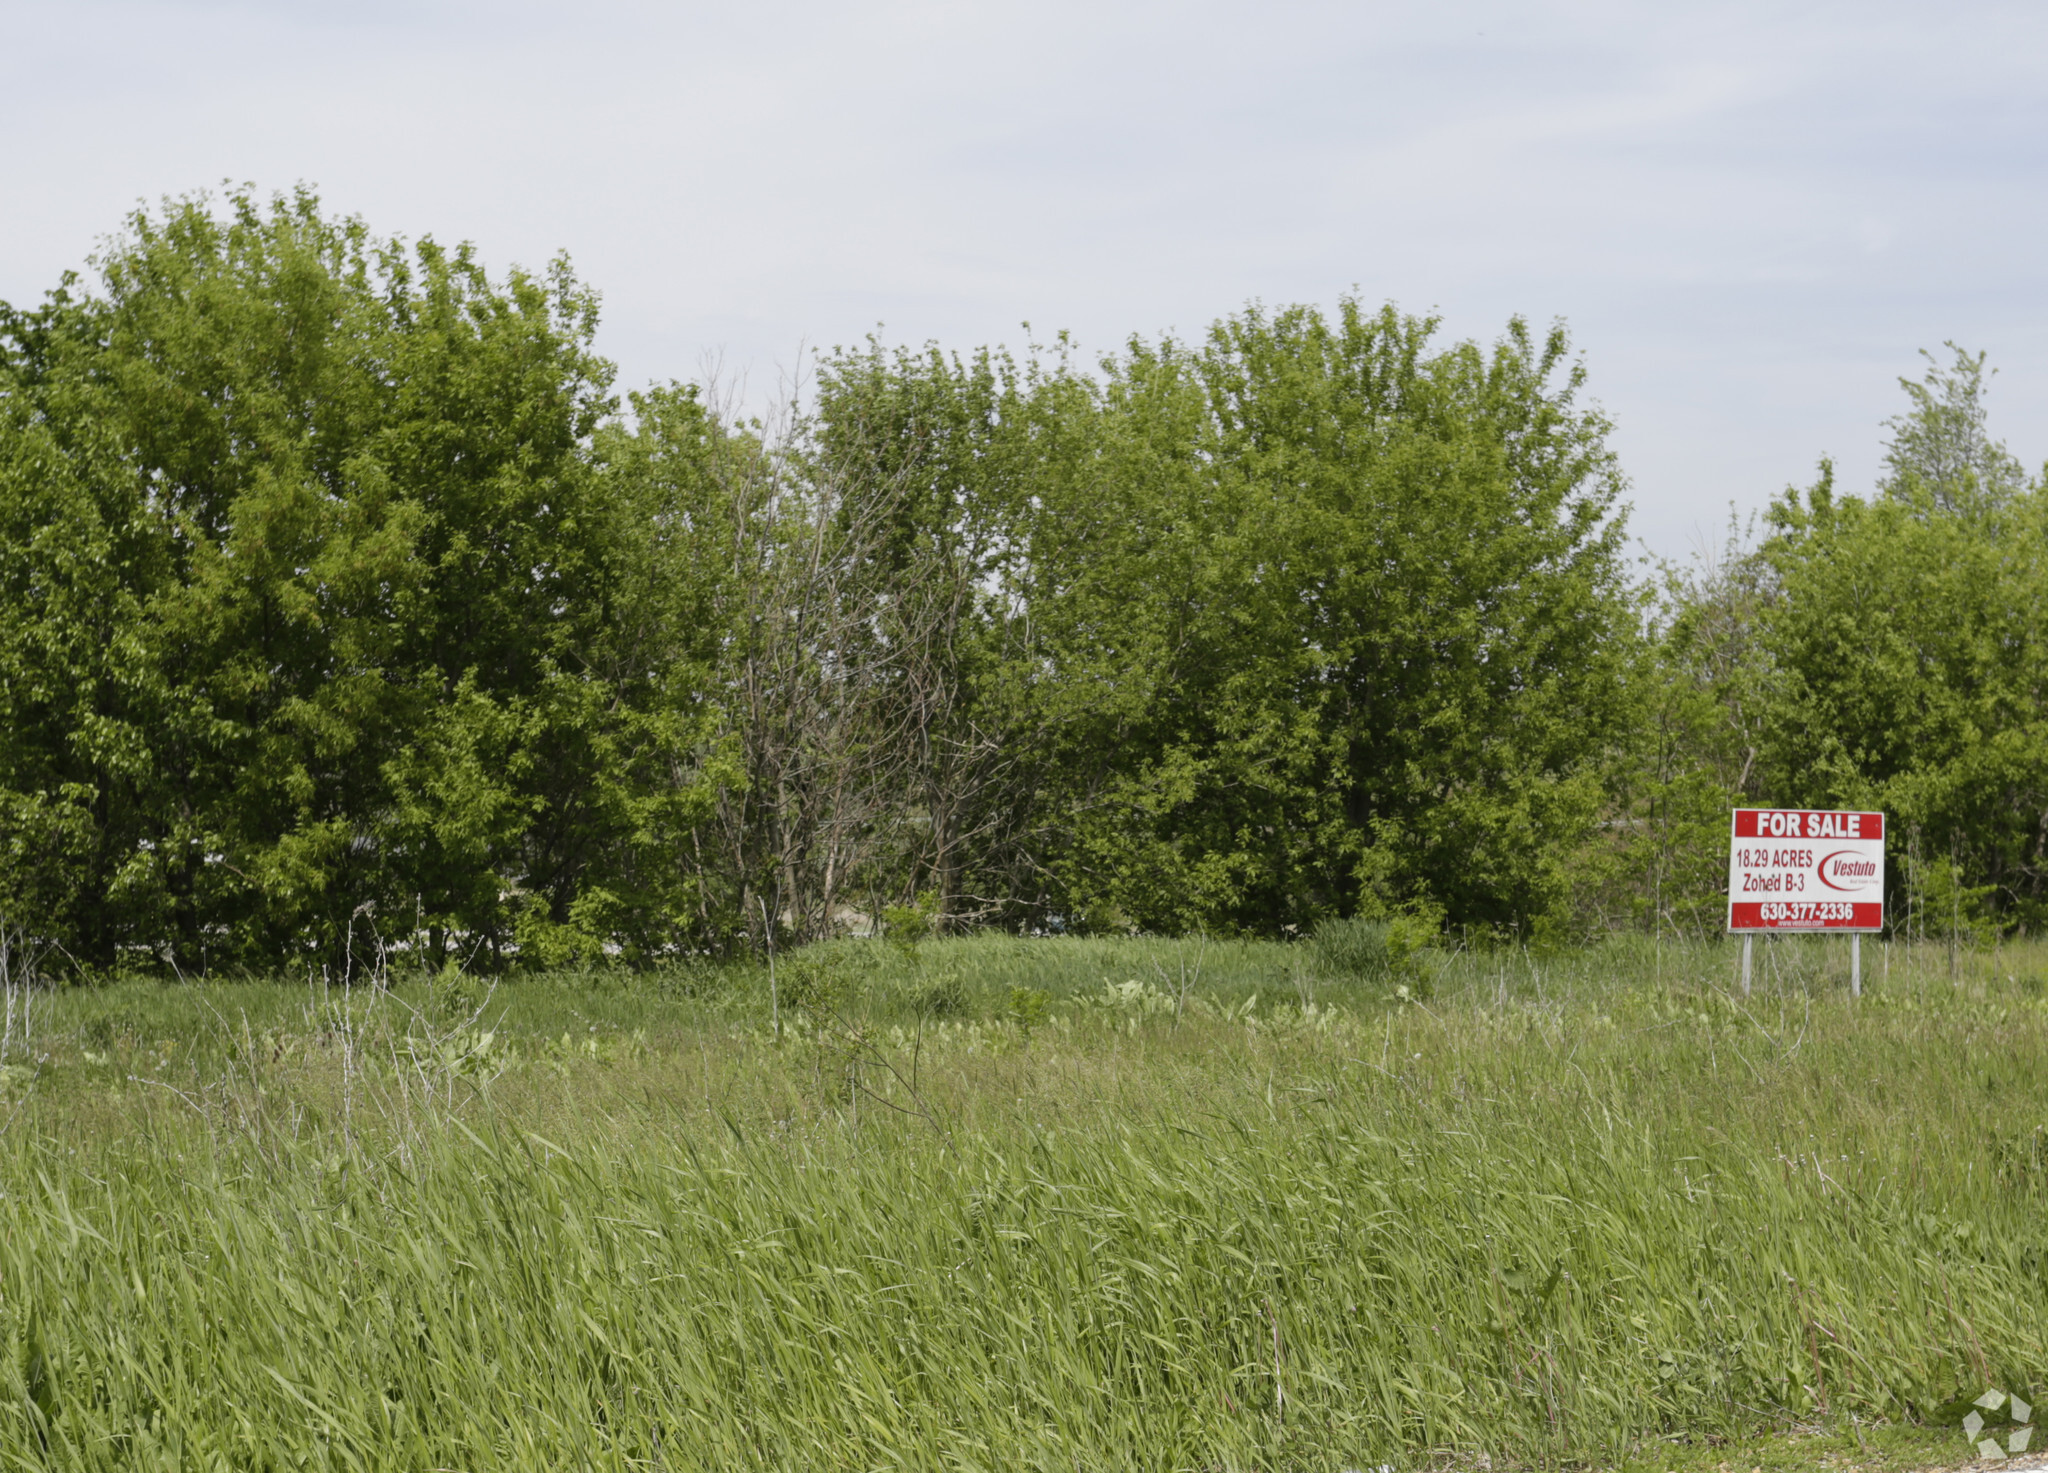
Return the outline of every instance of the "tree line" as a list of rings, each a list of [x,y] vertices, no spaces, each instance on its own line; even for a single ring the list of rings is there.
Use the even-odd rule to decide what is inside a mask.
[[[1477,937],[1569,936],[1607,927],[1715,928],[1730,802],[1881,805],[1896,814],[1902,880],[1977,925],[2029,925],[2040,911],[2048,812],[2042,624],[2044,492],[1985,431],[1982,358],[1933,364],[1894,423],[1887,479],[1866,498],[1837,493],[1827,469],[1721,559],[1644,577],[1627,555],[1623,474],[1564,331],[1511,322],[1494,343],[1444,342],[1436,321],[1362,303],[1238,311],[1197,340],[1139,338],[1085,363],[1064,340],[1022,355],[863,345],[828,353],[780,411],[750,418],[703,383],[620,392],[594,344],[598,299],[565,262],[493,277],[470,248],[381,238],[304,192],[182,199],[139,213],[37,306],[0,310],[0,912],[85,973],[146,964],[189,972],[331,960],[373,932],[467,966],[633,964],[821,937],[906,906],[942,927],[1298,933],[1329,917],[1409,915]]]

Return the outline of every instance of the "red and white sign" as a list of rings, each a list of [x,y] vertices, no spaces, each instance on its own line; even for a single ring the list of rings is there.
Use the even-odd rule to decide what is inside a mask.
[[[1884,817],[1883,813],[1781,809],[1735,809],[1732,815],[1729,872],[1729,927],[1730,931],[1806,930],[1877,931],[1884,926]]]

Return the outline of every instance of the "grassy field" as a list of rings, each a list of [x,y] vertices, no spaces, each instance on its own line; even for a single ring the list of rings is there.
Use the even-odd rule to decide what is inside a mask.
[[[0,1071],[0,1468],[1410,1469],[1424,1464],[1724,1468],[1771,1463],[1750,1440],[1806,1428],[1878,1460],[1967,1453],[1955,1402],[1991,1386],[2048,1393],[2048,947],[1950,959],[1866,947],[1867,996],[1848,999],[1843,941],[1762,946],[1754,996],[1736,995],[1734,948],[1622,942],[1549,958],[1508,951],[1429,956],[1400,979],[1337,981],[1300,945],[980,938],[899,950],[855,941],[786,957],[770,990],[760,969],[359,986],[140,982],[39,996],[29,1042]]]

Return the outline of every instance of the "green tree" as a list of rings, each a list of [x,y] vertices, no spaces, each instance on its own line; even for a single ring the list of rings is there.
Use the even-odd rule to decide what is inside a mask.
[[[1924,503],[1948,514],[1997,511],[2026,489],[2024,469],[2003,443],[1991,440],[1988,429],[1986,354],[1972,354],[1948,342],[1953,361],[1947,369],[1923,349],[1928,368],[1919,382],[1904,378],[1898,381],[1912,402],[1910,411],[1885,421],[1890,433],[1879,494],[1911,504]]]
[[[154,651],[144,632],[143,609],[169,573],[170,543],[140,503],[91,387],[62,381],[52,372],[64,338],[78,332],[79,305],[68,284],[32,313],[0,308],[0,714],[0,912],[93,962],[111,962],[114,937],[154,937],[161,911],[153,815],[158,796],[152,742],[169,703]]]
[[[1197,343],[1139,340],[1085,370],[1064,341],[1025,357],[862,348],[825,359],[815,402],[776,428],[728,421],[689,386],[651,388],[623,416],[593,342],[597,304],[565,264],[492,278],[469,249],[383,240],[300,193],[185,200],[133,216],[97,259],[98,281],[0,321],[0,906],[33,916],[85,966],[148,951],[181,968],[337,959],[363,926],[421,934],[428,959],[645,962],[680,949],[824,934],[856,900],[870,913],[929,894],[936,921],[1267,930],[1392,911],[1514,929],[1568,907],[1632,720],[1704,720],[1721,677],[1644,682],[1638,604],[1620,566],[1620,476],[1561,329],[1539,338],[1518,321],[1491,347],[1436,342],[1437,323],[1359,305],[1238,313]],[[1688,656],[1682,618],[1658,637]]]
[[[404,929],[419,921],[436,952],[459,931],[470,954],[501,959],[523,915],[560,928],[597,911],[646,931],[682,879],[649,888],[645,849],[661,841],[663,804],[697,781],[674,753],[695,743],[687,654],[697,630],[678,635],[671,594],[646,568],[654,480],[600,463],[594,440],[614,412],[610,366],[591,350],[597,302],[563,263],[493,281],[469,249],[375,240],[360,221],[330,219],[304,190],[265,203],[244,192],[137,213],[98,258],[99,292],[64,292],[6,320],[6,516],[12,701],[40,715],[7,750],[0,795],[25,820],[63,830],[83,869],[47,922],[83,960],[106,966],[121,946],[164,949],[179,967],[337,953],[368,908]],[[653,627],[684,647],[628,657],[620,631]]]
[[[1954,896],[1986,896],[2006,924],[2041,918],[2048,811],[2048,722],[2041,695],[2048,656],[2040,631],[2048,603],[2043,494],[1988,430],[1985,358],[1952,345],[1947,367],[1930,354],[1921,380],[1900,379],[1910,407],[1890,420],[1885,469],[1871,498],[1839,495],[1830,462],[1809,489],[1787,491],[1767,515],[1768,537],[1754,550],[1733,540],[1718,564],[1665,572],[1641,719],[1617,758],[1609,836],[1596,871],[1606,915],[1691,930],[1719,924],[1721,859],[1728,806],[1741,802],[1882,808],[1891,816],[1894,921],[1931,896],[1943,896],[1938,930],[1969,911]]]
[[[1560,331],[1539,342],[1517,322],[1491,353],[1469,343],[1434,351],[1435,323],[1345,302],[1334,322],[1313,309],[1252,310],[1218,324],[1202,346],[1138,342],[1105,364],[1093,416],[1077,387],[1050,377],[1040,391],[1068,405],[1073,429],[1034,437],[1045,448],[1004,535],[1014,605],[1029,623],[1042,857],[1056,907],[1091,924],[1268,929],[1418,904],[1475,925],[1516,926],[1562,902],[1568,858],[1600,807],[1599,757],[1625,715],[1633,610],[1619,558],[1618,477],[1600,416],[1575,404],[1582,380]]]
[[[2048,876],[2048,712],[2041,693],[2048,688],[2048,504],[2038,487],[1995,497],[1958,494],[1980,484],[1967,478],[1938,483],[1916,474],[1892,484],[1875,500],[1836,496],[1826,477],[1803,495],[1789,491],[1770,514],[1775,534],[1765,547],[1783,591],[1767,629],[1777,686],[1769,712],[1765,790],[1777,802],[1880,807],[1891,813],[1893,849],[1903,859],[1905,838],[1916,831],[1927,858],[1956,859],[1976,883],[1990,884],[2008,920],[2040,921]]]
[[[1716,934],[1725,924],[1726,847],[1731,806],[1765,800],[1760,789],[1768,764],[1768,720],[1776,687],[1766,628],[1780,596],[1775,568],[1753,543],[1751,528],[1733,527],[1718,554],[1661,569],[1635,684],[1635,707],[1608,768],[1609,810],[1598,837],[1576,864],[1581,922],[1641,928],[1654,934]]]
[[[871,888],[902,905],[929,891],[939,925],[1043,918],[1044,876],[1038,864],[1048,815],[1034,797],[1047,781],[1047,728],[1058,721],[1057,681],[1043,665],[1034,540],[1050,488],[1093,456],[1102,425],[1097,386],[1075,370],[1063,340],[1050,355],[1035,352],[1022,363],[1001,351],[950,356],[935,347],[889,352],[872,340],[863,350],[831,354],[821,366],[818,400],[808,423],[807,474],[838,493],[844,525],[873,524],[872,574],[883,590],[874,624],[888,668],[882,718],[905,756]]]

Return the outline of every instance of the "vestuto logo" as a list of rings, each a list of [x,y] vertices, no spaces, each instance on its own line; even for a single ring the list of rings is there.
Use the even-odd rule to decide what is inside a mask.
[[[1859,891],[1874,888],[1879,884],[1878,864],[1866,855],[1857,851],[1837,851],[1823,856],[1817,868],[1817,874],[1822,883],[1832,889],[1840,891]]]

